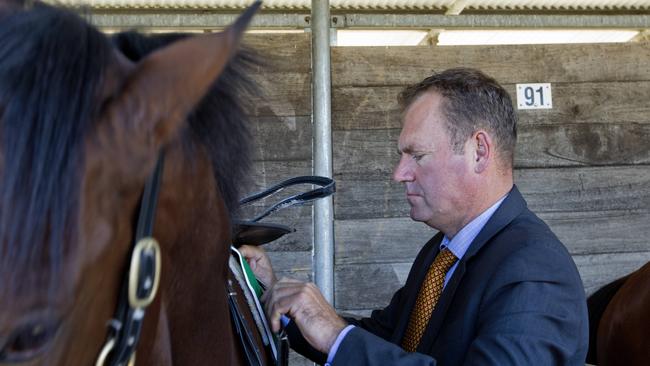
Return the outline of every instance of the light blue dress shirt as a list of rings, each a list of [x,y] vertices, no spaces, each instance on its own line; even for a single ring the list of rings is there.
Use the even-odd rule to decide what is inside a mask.
[[[458,259],[446,274],[443,286],[443,290],[452,276],[460,260],[465,254],[470,245],[507,196],[506,195],[461,229],[451,240],[445,235],[440,244],[440,250],[448,248]],[[330,350],[328,356],[325,366],[330,366],[341,343],[349,331],[353,329],[355,325],[349,325],[341,331]]]

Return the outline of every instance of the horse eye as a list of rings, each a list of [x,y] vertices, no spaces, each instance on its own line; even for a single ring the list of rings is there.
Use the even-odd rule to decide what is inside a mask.
[[[59,324],[49,323],[33,323],[25,325],[18,329],[10,336],[9,340],[0,351],[0,361],[5,362],[25,362],[39,355],[55,334]]]

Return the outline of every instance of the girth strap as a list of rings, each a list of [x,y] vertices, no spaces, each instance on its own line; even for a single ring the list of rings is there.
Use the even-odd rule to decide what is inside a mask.
[[[229,308],[234,329],[238,336],[247,361],[250,366],[259,366],[263,365],[261,352],[247,324],[241,311],[238,306],[234,297],[235,293],[229,279],[227,284],[228,296],[228,300]]]

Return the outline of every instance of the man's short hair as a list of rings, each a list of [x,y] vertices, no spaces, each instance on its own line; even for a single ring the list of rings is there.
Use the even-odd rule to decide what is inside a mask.
[[[444,97],[443,106],[450,138],[450,143],[455,153],[462,153],[464,144],[473,133],[480,129],[484,129],[493,134],[496,140],[496,146],[502,158],[502,162],[512,167],[517,133],[516,125],[517,117],[513,109],[511,98],[504,88],[497,83],[494,79],[475,69],[467,68],[453,68],[431,75],[419,83],[408,86],[399,94],[398,101],[404,111],[421,95],[430,91],[438,92]]]

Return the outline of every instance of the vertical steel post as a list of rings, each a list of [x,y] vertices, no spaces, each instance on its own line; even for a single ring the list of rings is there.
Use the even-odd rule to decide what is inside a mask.
[[[312,0],[311,14],[312,44],[312,81],[313,161],[314,174],[323,176],[332,177],[331,107],[330,50],[330,21],[329,0]],[[313,215],[314,225],[314,245],[313,260],[314,280],[326,299],[334,305],[334,237],[333,214],[333,202],[331,196],[315,202]]]

